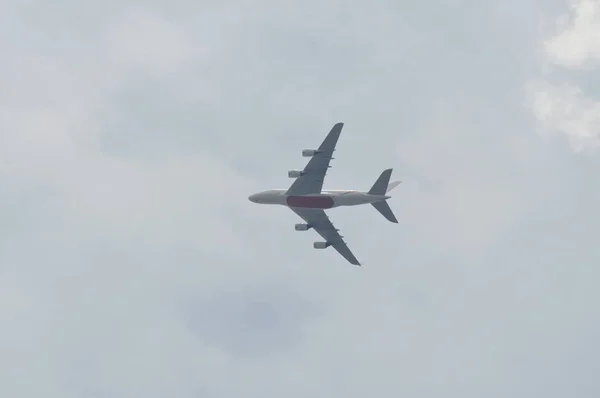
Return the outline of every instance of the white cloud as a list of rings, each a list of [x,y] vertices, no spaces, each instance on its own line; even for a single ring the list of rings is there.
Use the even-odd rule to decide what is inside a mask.
[[[534,116],[544,129],[564,134],[573,148],[578,151],[597,148],[600,131],[600,102],[590,93],[571,81],[556,82],[551,65],[560,66],[572,74],[586,67],[593,67],[600,59],[600,0],[575,0],[570,3],[571,12],[556,19],[559,33],[543,42],[543,79],[533,79],[525,86],[527,106],[532,110]]]
[[[590,66],[592,67],[600,62],[600,0],[572,0],[570,5],[571,11],[570,15],[564,16],[559,19],[561,30],[557,35],[545,41],[544,46],[550,60],[558,65],[570,68],[577,68]]]
[[[561,85],[555,85],[545,82],[531,82],[527,87],[528,103],[536,119],[547,129],[565,134],[573,148],[578,151],[597,148],[600,143],[600,102],[585,96],[581,88],[565,83]]]

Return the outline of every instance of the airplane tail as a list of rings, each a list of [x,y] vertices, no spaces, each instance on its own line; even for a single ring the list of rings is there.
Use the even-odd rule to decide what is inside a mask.
[[[391,175],[393,169],[385,169],[381,174],[374,184],[368,192],[369,194],[376,195],[384,195],[389,192],[401,183],[401,181],[396,181],[389,183]]]
[[[378,202],[371,203],[371,204],[375,209],[389,221],[394,223],[398,223],[398,222],[394,214],[388,204],[387,201],[380,201]]]
[[[374,184],[368,192],[369,194],[376,195],[384,195],[392,190],[402,182],[400,181],[395,181],[389,184],[390,176],[391,178],[392,169],[385,169],[381,174]],[[375,209],[389,221],[394,223],[398,223],[398,222],[393,212],[389,206],[386,198],[384,200],[372,203],[371,204]]]

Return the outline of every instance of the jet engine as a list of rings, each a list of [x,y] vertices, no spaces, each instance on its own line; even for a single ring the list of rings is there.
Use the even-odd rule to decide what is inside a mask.
[[[313,227],[312,226],[308,224],[305,224],[301,223],[299,224],[295,224],[295,230],[298,231],[306,231]]]
[[[291,178],[297,178],[303,175],[304,173],[303,171],[299,170],[291,170],[289,171],[288,172],[288,177]]]
[[[324,249],[331,245],[327,242],[314,242],[313,247],[316,249]]]
[[[303,149],[302,152],[302,156],[305,157],[311,157],[317,154],[318,152],[317,150],[311,149]]]

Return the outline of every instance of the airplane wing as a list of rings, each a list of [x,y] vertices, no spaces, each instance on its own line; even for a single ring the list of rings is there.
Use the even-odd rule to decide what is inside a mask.
[[[342,238],[324,211],[319,209],[314,209],[289,207],[298,215],[320,235],[324,238],[326,242],[345,258],[349,262],[354,265],[361,265]]]
[[[316,154],[312,157],[303,170],[303,175],[297,178],[287,191],[287,195],[299,195],[315,193],[320,193],[322,189],[325,176],[331,160],[343,126],[341,122],[334,125],[318,149]]]

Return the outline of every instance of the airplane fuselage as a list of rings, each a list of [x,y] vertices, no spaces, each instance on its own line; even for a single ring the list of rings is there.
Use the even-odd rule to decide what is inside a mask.
[[[390,196],[369,194],[369,193],[352,190],[324,190],[318,194],[296,195],[288,195],[286,189],[274,189],[253,194],[247,198],[251,201],[259,204],[282,205],[292,207],[318,209],[329,209],[342,206],[353,206],[367,204],[382,201],[390,198]]]

